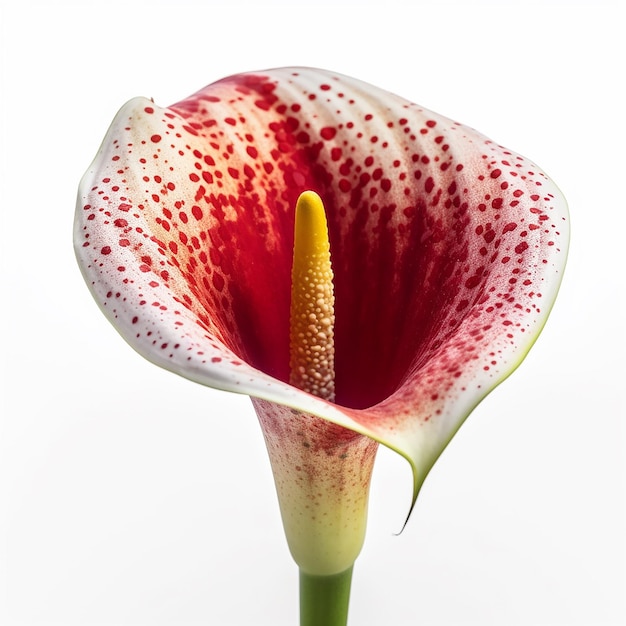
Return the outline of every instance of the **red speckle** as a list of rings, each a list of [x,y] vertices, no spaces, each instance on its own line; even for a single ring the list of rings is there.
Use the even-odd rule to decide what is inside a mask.
[[[328,140],[330,140],[334,138],[336,134],[336,129],[332,127],[325,127],[321,129],[320,133],[323,139]]]
[[[161,135],[155,134],[151,136],[151,141],[154,143],[158,143],[160,142],[162,138]]]
[[[225,282],[222,276],[218,273],[214,273],[212,277],[212,280],[213,284],[217,290],[217,291],[221,292],[224,288]]]
[[[103,246],[101,250],[101,254],[105,255],[109,255],[111,252],[111,247],[109,246]]]
[[[342,192],[346,192],[350,191],[351,187],[351,186],[350,182],[346,179],[341,179],[339,182],[339,187]]]
[[[331,157],[332,161],[336,161],[340,160],[342,155],[342,151],[341,148],[335,147],[331,150]]]

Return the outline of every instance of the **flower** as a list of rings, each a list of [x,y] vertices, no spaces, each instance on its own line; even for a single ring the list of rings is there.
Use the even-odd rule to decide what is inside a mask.
[[[316,69],[285,68],[228,77],[165,109],[144,98],[133,99],[118,112],[95,160],[81,182],[75,224],[75,246],[81,270],[99,306],[130,345],[152,362],[201,384],[252,396],[268,445],[290,548],[303,572],[329,576],[351,567],[364,536],[368,484],[378,441],[397,451],[410,462],[414,476],[413,504],[432,465],[473,408],[519,365],[543,327],[558,290],[566,258],[568,235],[566,202],[557,187],[536,165],[469,128],[356,79]],[[316,397],[289,384],[290,298],[294,209],[300,193],[315,190],[326,206],[335,289],[335,401]]]

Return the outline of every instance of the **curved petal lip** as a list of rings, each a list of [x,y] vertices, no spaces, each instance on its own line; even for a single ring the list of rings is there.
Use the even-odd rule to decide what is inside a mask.
[[[75,248],[83,275],[101,309],[130,345],[151,362],[199,383],[280,403],[318,416],[375,439],[399,452],[412,463],[417,490],[439,454],[473,408],[519,365],[543,328],[559,287],[567,253],[567,205],[557,187],[536,165],[468,128],[360,81],[322,70],[285,68],[231,77],[213,84],[168,110],[140,97],[121,108],[79,189],[75,227]],[[348,395],[377,386],[377,376],[386,381],[385,391],[360,404],[331,404],[287,385],[280,355],[287,345],[288,305],[282,284],[289,275],[291,197],[308,186],[329,196],[331,241],[337,245],[337,319],[354,317],[353,328],[338,328],[338,386],[355,370]],[[392,328],[378,343],[357,317],[381,318],[376,329]],[[371,286],[354,291],[349,280],[364,268],[374,278]],[[397,302],[373,309],[383,293],[400,295]],[[443,300],[439,317],[419,301]],[[236,274],[251,292],[244,297],[234,288]],[[402,338],[395,353],[387,348],[396,331]],[[255,307],[265,312],[264,319],[248,318]],[[411,271],[419,276],[421,292],[414,288]],[[253,252],[259,260],[252,268],[248,261]],[[266,277],[256,284],[253,271]]]

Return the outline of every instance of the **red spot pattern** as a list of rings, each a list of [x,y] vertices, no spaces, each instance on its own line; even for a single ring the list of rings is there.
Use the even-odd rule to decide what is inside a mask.
[[[91,179],[85,183],[77,216],[77,250],[96,297],[125,336],[140,352],[169,367],[211,380],[213,366],[236,382],[259,374],[242,372],[242,362],[284,382],[288,377],[289,300],[294,206],[299,193],[310,188],[321,194],[327,209],[335,276],[336,310],[336,397],[344,412],[367,427],[392,430],[416,416],[423,424],[441,416],[454,396],[471,386],[478,397],[505,375],[526,350],[546,318],[541,293],[555,294],[564,260],[567,233],[566,212],[559,191],[535,165],[468,128],[400,98],[354,80],[319,71],[283,69],[261,74],[243,74],[219,81],[166,110],[140,98],[127,104],[114,123]]]

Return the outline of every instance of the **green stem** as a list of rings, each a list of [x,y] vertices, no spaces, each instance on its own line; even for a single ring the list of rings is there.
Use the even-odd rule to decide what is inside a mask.
[[[327,576],[320,576],[310,575],[300,570],[300,626],[346,626],[347,622],[348,611],[352,573],[352,566],[350,568],[338,574]]]

